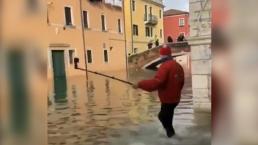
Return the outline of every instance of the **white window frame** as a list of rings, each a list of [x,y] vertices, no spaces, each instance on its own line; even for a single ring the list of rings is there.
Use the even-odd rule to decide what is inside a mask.
[[[179,18],[179,27],[181,27],[185,26],[185,18]],[[181,26],[181,19],[183,23],[182,24]]]
[[[65,26],[69,26],[70,25],[66,25],[66,18],[65,11],[65,7],[69,7],[71,11],[71,19],[72,25],[70,26],[75,26],[74,15],[73,11],[73,7],[70,5],[65,5],[63,11],[64,9],[64,22]]]
[[[73,64],[71,64],[70,63],[70,56],[69,51],[72,50],[74,51],[74,57],[73,60],[74,58],[77,57],[77,52],[76,48],[69,48],[68,50],[67,48],[67,53],[66,58],[67,56],[67,63],[69,68],[71,65],[73,66],[74,64],[74,59],[73,62]]]
[[[93,64],[94,60],[93,62],[94,58],[93,60],[93,50],[91,48],[87,48],[89,49],[86,49],[86,55],[87,61],[86,59],[87,64]],[[92,62],[89,62],[88,59],[88,50],[92,51],[91,52],[91,54]]]
[[[83,29],[89,29],[90,27],[90,20],[89,16],[90,18],[89,11],[87,10],[82,10],[87,12],[87,18],[88,28],[83,27],[85,28]],[[83,18],[84,20],[84,17]]]

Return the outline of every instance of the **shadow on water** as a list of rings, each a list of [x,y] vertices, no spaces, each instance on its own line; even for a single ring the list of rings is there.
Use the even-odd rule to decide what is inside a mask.
[[[191,86],[191,78],[186,78],[186,84],[184,88],[181,102],[177,108],[175,114],[175,119],[174,123],[177,134],[173,139],[167,139],[161,125],[156,117],[160,108],[160,104],[156,93],[149,93],[139,90],[134,90],[129,85],[103,77],[98,76],[90,73],[88,81],[79,77],[77,78],[69,78],[67,85],[67,101],[65,104],[65,108],[63,103],[55,103],[49,106],[48,115],[48,135],[49,145],[55,144],[80,145],[170,145],[174,144],[183,145],[204,145],[209,144],[210,139],[209,122],[210,117],[205,114],[195,114],[193,110],[193,104]],[[153,76],[155,72],[139,70],[139,71],[128,72],[130,75],[129,79],[133,82]]]

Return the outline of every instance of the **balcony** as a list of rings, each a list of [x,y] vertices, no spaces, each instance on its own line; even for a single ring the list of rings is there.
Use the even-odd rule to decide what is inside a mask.
[[[91,2],[102,2],[102,0],[88,0]]]
[[[105,0],[106,5],[107,4],[111,4],[110,5],[118,7],[122,7],[122,0]]]
[[[157,25],[158,21],[158,20],[157,16],[149,14],[150,15],[145,14],[144,17],[145,26],[146,25]]]
[[[115,0],[114,2],[114,6],[121,7],[122,7],[122,0]]]
[[[156,4],[163,7],[164,5],[163,4],[163,0],[144,0],[142,1],[147,1],[145,2]]]
[[[152,1],[158,4],[164,5],[163,4],[163,0],[150,0]]]

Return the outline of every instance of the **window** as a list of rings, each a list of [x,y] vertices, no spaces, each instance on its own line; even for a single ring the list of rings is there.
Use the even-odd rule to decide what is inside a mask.
[[[74,50],[69,50],[69,63],[72,64],[74,63]]]
[[[132,10],[135,11],[135,0],[132,0]]]
[[[150,27],[150,36],[153,37],[153,29],[154,28]]]
[[[133,35],[138,36],[138,25],[135,25],[134,23],[133,28]]]
[[[138,50],[138,48],[134,48],[134,54],[136,54]]]
[[[109,59],[108,56],[108,50],[104,50],[104,62],[108,63]]]
[[[180,18],[179,21],[179,25],[180,27],[185,25],[185,19],[184,18]]]
[[[148,8],[150,9],[150,15],[152,15],[152,7]]]
[[[152,37],[153,35],[153,28],[151,27],[145,27],[145,31],[146,37]]]
[[[149,27],[145,27],[145,31],[146,37],[150,37],[150,28]]]
[[[92,51],[91,50],[87,50],[87,59],[88,63],[92,63]]]
[[[118,19],[118,32],[121,33],[122,33],[121,25],[121,21],[122,20]]]
[[[160,38],[164,37],[163,36],[163,31],[164,30],[160,29]]]
[[[105,16],[103,15],[101,15],[101,21],[102,27],[102,31],[106,31],[106,23]]]
[[[72,16],[71,7],[65,7],[65,24],[68,26],[72,26],[73,25],[72,22]]]
[[[145,11],[144,16],[144,20],[147,21],[148,13],[147,15],[148,11],[148,7],[149,6],[145,5]]]
[[[159,15],[161,19],[162,17],[162,10],[159,10]]]
[[[88,20],[89,16],[88,18],[88,12],[87,11],[83,11],[83,20],[84,28],[87,28],[85,29],[89,28],[89,24]]]

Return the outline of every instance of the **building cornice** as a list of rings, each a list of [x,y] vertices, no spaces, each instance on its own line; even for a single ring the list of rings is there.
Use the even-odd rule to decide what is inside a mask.
[[[164,8],[165,7],[163,3],[159,3],[152,0],[141,0],[147,2],[147,3],[151,3],[157,6]]]

